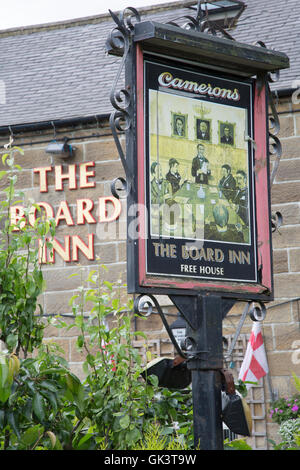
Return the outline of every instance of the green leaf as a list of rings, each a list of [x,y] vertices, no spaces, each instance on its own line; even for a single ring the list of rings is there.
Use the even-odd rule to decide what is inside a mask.
[[[10,334],[9,334],[6,339],[6,343],[8,347],[10,350],[14,350],[17,345],[18,339],[18,335]]]
[[[296,389],[300,392],[300,380],[294,372],[292,372],[292,373],[294,380]]]
[[[120,419],[119,423],[122,429],[124,429],[128,428],[128,427],[130,423],[130,419],[128,415],[125,415],[124,417]]]
[[[38,393],[36,393],[33,399],[32,406],[33,406],[33,410],[37,418],[42,422],[45,420],[45,416],[44,403],[42,396]]]
[[[85,336],[81,335],[79,336],[78,337],[76,343],[79,349],[81,349],[83,347],[84,343],[84,337]]]
[[[16,423],[14,414],[13,412],[9,412],[7,415],[7,421],[10,426],[15,434],[16,434],[17,438],[20,439],[20,434],[19,429]]]
[[[6,160],[9,156],[9,153],[5,153],[7,154],[3,154],[2,156],[2,160],[3,166],[5,164]]]
[[[31,428],[27,429],[21,437],[21,442],[24,446],[28,447],[31,446],[39,439],[43,432],[43,427],[39,426],[41,425],[36,425]]]
[[[5,411],[0,409],[0,429],[3,429],[5,426]]]
[[[71,306],[76,298],[80,297],[78,296],[80,295],[76,294],[72,296],[69,300],[68,305]]]
[[[40,387],[45,388],[50,391],[56,393],[58,389],[57,388],[54,384],[50,382],[45,380],[40,383]]]
[[[9,372],[9,367],[5,358],[1,358],[0,367],[0,389],[3,387],[5,387]]]
[[[8,399],[10,397],[11,391],[11,385],[9,385],[0,389],[0,401],[3,403],[5,403]]]
[[[144,332],[140,331],[135,331],[134,334],[135,336],[139,336],[143,337],[146,341],[147,340],[147,336]]]
[[[81,438],[76,447],[76,448],[80,450],[81,449],[86,449],[86,445],[83,444],[86,444],[92,437],[93,439],[94,434],[90,433],[87,433]]]
[[[39,375],[56,374],[60,374],[65,373],[68,371],[64,368],[60,368],[58,367],[56,368],[52,367],[54,368],[50,368],[42,370],[41,370]]]

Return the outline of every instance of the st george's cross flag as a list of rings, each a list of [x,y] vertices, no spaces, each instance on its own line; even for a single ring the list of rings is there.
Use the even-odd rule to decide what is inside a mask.
[[[261,378],[267,374],[269,370],[267,360],[261,328],[260,322],[254,322],[248,344],[246,352],[239,374],[239,378],[244,382],[248,381],[253,382],[257,382]],[[253,384],[246,384],[247,389]]]

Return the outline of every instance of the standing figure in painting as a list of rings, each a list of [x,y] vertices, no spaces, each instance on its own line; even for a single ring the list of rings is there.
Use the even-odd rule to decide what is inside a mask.
[[[171,184],[172,190],[172,194],[173,194],[179,190],[181,185],[180,186],[181,176],[178,171],[179,162],[174,158],[169,159],[169,170],[167,174],[166,175],[166,180]]]
[[[163,204],[166,200],[170,198],[172,190],[170,183],[165,179],[163,179],[162,174],[161,165],[157,162],[153,162],[151,166],[151,173],[152,177],[151,184],[151,204]]]
[[[247,181],[247,177],[246,173],[242,170],[238,170],[236,174],[236,178],[237,188],[236,195],[232,201],[235,206],[235,210],[236,212],[247,227],[249,223],[248,210],[248,194]]]
[[[191,171],[192,177],[196,178],[195,179],[195,183],[198,184],[208,184],[208,182],[211,172],[209,168],[209,162],[205,156],[205,148],[203,144],[198,144],[197,147],[197,155],[193,158]]]
[[[234,198],[236,194],[236,182],[231,172],[231,167],[227,164],[223,164],[221,170],[222,168],[222,177],[219,182],[218,186],[219,192],[220,190],[223,196],[223,197],[227,199],[228,201],[232,201]]]

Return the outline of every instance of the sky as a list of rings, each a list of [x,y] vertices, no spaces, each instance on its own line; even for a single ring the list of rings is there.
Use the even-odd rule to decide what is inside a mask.
[[[114,11],[118,11],[130,6],[136,8],[170,2],[172,0],[79,0],[8,0],[10,1],[0,0],[0,30],[24,26],[35,25],[45,23],[60,21],[105,13],[108,13],[108,9]]]

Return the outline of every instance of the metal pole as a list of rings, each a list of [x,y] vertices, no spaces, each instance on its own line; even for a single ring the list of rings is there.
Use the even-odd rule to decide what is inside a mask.
[[[193,370],[192,376],[193,410],[194,432],[194,445],[195,449],[208,450],[223,450],[223,430],[221,416],[221,391],[220,372],[209,370]]]
[[[223,367],[222,324],[222,299],[217,296],[197,296],[197,302],[189,305],[194,307],[188,316],[189,320],[187,328],[187,336],[188,340],[192,346],[192,358],[188,361],[187,366],[192,372],[193,411],[194,427],[194,444],[196,449],[207,450],[223,450],[223,431],[221,415],[222,410],[221,399],[221,375],[220,371]]]

